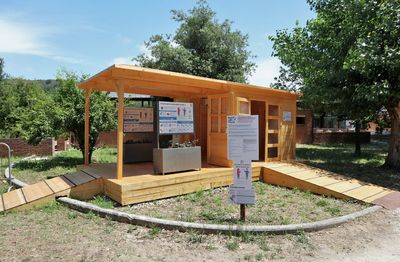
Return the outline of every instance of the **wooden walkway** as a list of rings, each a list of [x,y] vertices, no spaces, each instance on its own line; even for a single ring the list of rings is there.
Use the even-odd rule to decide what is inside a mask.
[[[349,178],[320,169],[297,163],[265,163],[262,177],[264,182],[271,184],[293,188],[297,188],[324,195],[333,196],[339,198],[350,198],[362,201],[368,203],[378,204],[388,208],[400,207],[400,198],[397,199],[398,192],[379,186],[362,182],[358,180]],[[391,199],[390,203],[386,203],[385,199]],[[396,199],[392,200],[395,195]]]
[[[100,176],[93,176],[80,172],[72,173],[46,180],[30,185],[0,195],[0,212],[15,209],[21,209],[33,207],[55,199],[55,197],[64,196],[69,196],[81,199],[88,199],[102,192],[102,180]]]
[[[115,179],[116,175],[115,164],[95,164],[88,166],[78,166],[78,173],[68,174],[43,181],[0,195],[0,212],[16,208],[20,209],[40,205],[59,196],[68,196],[84,200],[89,199],[98,194],[104,194],[123,205],[143,202],[181,195],[197,191],[226,186],[233,184],[232,168],[228,168],[205,165],[198,171],[190,171],[164,175],[154,175],[151,162],[124,166],[124,178],[120,180]],[[392,209],[400,208],[400,192],[345,177],[339,175],[298,163],[265,162],[254,162],[252,166],[253,176],[253,181],[261,180],[266,183],[309,191],[320,194],[342,198],[351,198],[365,202],[376,204]]]

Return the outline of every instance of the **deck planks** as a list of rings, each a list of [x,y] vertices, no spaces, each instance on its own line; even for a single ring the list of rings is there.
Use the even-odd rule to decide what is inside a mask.
[[[308,167],[304,165],[293,164],[279,165],[271,165],[267,162],[264,166],[265,168],[263,176],[264,181],[268,183],[290,187],[294,188],[295,187],[305,190],[309,190],[315,193],[334,196],[340,198],[351,198],[369,203],[371,203],[389,194],[394,191],[375,185],[365,183],[355,179],[348,178],[316,168]]]
[[[22,190],[25,197],[27,203],[34,201],[38,199],[46,197],[53,194],[53,192],[50,188],[45,182],[41,181],[41,182],[36,183],[22,188],[21,191]]]
[[[8,210],[22,205],[26,204],[25,198],[21,189],[16,189],[18,190],[15,190],[5,193],[2,195],[4,204],[4,210]]]
[[[64,195],[86,200],[97,194],[103,193],[119,203],[123,205],[138,203],[176,196],[217,187],[227,186],[233,183],[233,169],[217,167],[208,165],[199,170],[163,175],[154,175],[151,164],[144,163],[124,166],[126,177],[117,181],[115,164],[96,164],[88,166],[79,166],[77,173],[68,174],[47,180],[16,190],[0,195],[0,212],[14,208],[18,208],[26,206],[32,206],[53,199],[58,196]],[[351,198],[370,203],[374,203],[396,191],[365,183],[355,179],[351,179],[315,168],[296,163],[256,162],[252,164],[252,180],[257,181],[261,179],[267,183],[310,191],[319,194],[333,196],[339,198]]]

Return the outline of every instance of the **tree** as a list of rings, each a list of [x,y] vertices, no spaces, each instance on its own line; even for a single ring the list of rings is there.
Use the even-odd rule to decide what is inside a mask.
[[[286,30],[278,31],[276,36],[270,38],[274,43],[274,55],[280,58],[285,67],[280,85],[285,81],[300,83],[300,90],[303,94],[302,98],[303,102],[310,107],[334,113],[345,118],[355,120],[356,132],[359,132],[361,123],[366,118],[377,113],[385,103],[386,98],[381,89],[382,84],[376,79],[371,78],[371,74],[356,68],[355,63],[366,54],[357,51],[363,46],[362,39],[368,35],[364,29],[368,25],[378,23],[371,16],[376,13],[382,4],[390,1],[332,0],[309,0],[308,2],[313,10],[317,13],[317,17],[308,21],[305,27],[296,26],[291,32]],[[360,142],[356,139],[356,153],[360,153]]]
[[[59,109],[59,125],[57,128],[63,132],[72,133],[77,140],[78,144],[83,156],[85,153],[84,143],[85,145],[84,136],[85,94],[84,90],[79,89],[76,85],[87,78],[86,74],[79,76],[74,73],[63,70],[58,73],[57,78],[59,85],[54,96],[54,100]],[[95,91],[91,93],[90,104],[90,115],[89,119],[90,123],[89,144],[89,161],[91,162],[92,156],[96,143],[98,137],[101,132],[111,130],[116,127],[116,107],[113,101],[109,98],[108,93]]]
[[[249,61],[252,56],[247,49],[248,45],[248,36],[243,34],[239,31],[231,31],[232,21],[226,20],[220,24],[216,18],[216,13],[208,6],[207,2],[201,0],[187,14],[183,11],[172,10],[172,19],[181,24],[173,36],[153,35],[145,44],[150,51],[151,55],[142,54],[133,59],[141,66],[178,72],[218,79],[239,82],[245,82],[247,78],[254,70],[255,64]]]
[[[53,115],[53,103],[51,97],[47,96],[41,86],[36,82],[31,81],[19,78],[8,78],[2,81],[0,91],[0,115],[0,135],[8,137],[21,137],[26,139],[29,143],[36,144],[44,137],[51,136],[54,124],[51,122],[55,119]]]
[[[4,59],[2,58],[0,58],[0,82],[4,80],[6,76],[4,72]]]

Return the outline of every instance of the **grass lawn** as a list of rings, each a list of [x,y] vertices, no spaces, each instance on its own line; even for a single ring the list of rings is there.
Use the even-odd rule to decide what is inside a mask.
[[[313,194],[309,192],[305,192],[295,189],[293,190],[281,187],[269,185],[262,182],[254,182],[253,185],[256,191],[256,205],[246,207],[246,224],[251,224],[270,225],[299,223],[316,221],[351,213],[363,209],[367,205],[346,200],[342,200]],[[160,218],[192,222],[224,224],[236,224],[241,223],[239,220],[239,205],[229,203],[227,188],[217,188],[219,189],[201,191],[173,198],[146,203],[123,207],[119,207],[116,209],[128,212]]]
[[[13,169],[13,175],[20,180],[29,184],[40,181],[49,177],[62,175],[67,173],[76,172],[76,166],[84,163],[81,152],[75,149],[70,150],[59,153],[53,157],[43,160],[35,160],[23,161],[16,164]],[[102,163],[109,163],[116,162],[116,149],[112,148],[98,148],[93,154],[93,162]]]
[[[354,156],[354,145],[348,144],[336,144],[314,145],[297,145],[296,154],[297,160],[306,164],[366,182],[382,186],[396,190],[400,190],[400,174],[398,171],[387,169],[381,167],[384,163],[388,147],[386,142],[378,141],[373,140],[370,144],[362,145],[362,152],[361,156]]]

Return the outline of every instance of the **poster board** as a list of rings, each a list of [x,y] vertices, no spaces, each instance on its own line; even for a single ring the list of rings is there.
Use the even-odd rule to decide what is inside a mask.
[[[154,128],[153,122],[154,116],[153,112],[153,108],[135,107],[125,107],[124,110],[124,132],[126,133],[137,132],[153,132]]]
[[[252,185],[252,171],[251,160],[259,160],[259,136],[258,115],[239,115],[235,116],[228,116],[227,119],[228,141],[228,159],[234,160],[233,177],[234,184],[229,187],[229,197],[231,201],[236,204],[255,204],[255,191]]]
[[[235,162],[239,162],[242,160],[259,160],[259,136],[258,119],[258,115],[237,115],[233,116],[227,116],[228,150],[228,159],[232,160]]]
[[[159,134],[183,134],[194,133],[194,112],[193,103],[173,102],[164,102],[160,101],[158,105],[158,125]]]

